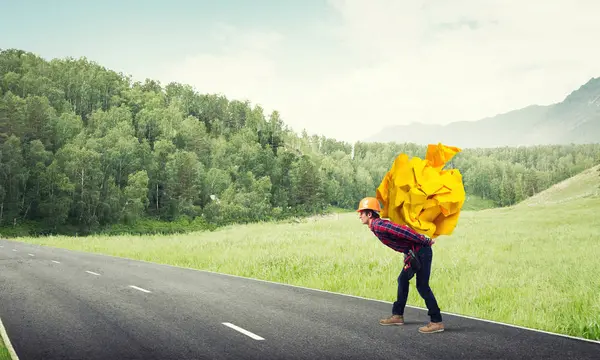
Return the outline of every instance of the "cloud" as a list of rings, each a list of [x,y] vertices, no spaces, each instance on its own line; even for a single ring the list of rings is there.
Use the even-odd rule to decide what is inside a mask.
[[[173,81],[193,85],[200,93],[220,93],[225,95],[230,99],[247,99],[255,102],[255,96],[257,89],[268,88],[277,76],[275,69],[276,65],[272,57],[271,49],[283,39],[282,35],[276,32],[243,31],[231,26],[220,23],[209,36],[219,44],[217,51],[191,55],[173,64],[168,64],[160,77],[165,82]]]
[[[549,103],[557,101],[593,76],[600,76],[600,50],[593,46],[600,24],[594,17],[600,10],[600,3],[593,1],[557,1],[550,4],[540,1],[523,3],[515,1],[438,1],[424,7],[415,2],[374,1],[369,4],[357,1],[332,1],[344,20],[336,32],[343,42],[355,47],[358,53],[367,49],[378,53],[376,65],[357,73],[353,84],[367,88],[380,88],[381,104],[396,100],[396,122],[406,122],[410,119],[428,122],[446,122],[460,120],[473,120],[534,103]]]
[[[335,44],[312,54],[311,69],[290,73],[290,63],[301,69],[302,58],[287,52],[294,45],[284,32],[261,31],[221,26],[215,34],[223,45],[219,52],[193,55],[172,66],[165,76],[173,80],[192,84],[201,92],[223,92],[230,98],[243,98],[281,112],[284,121],[298,131],[305,127],[310,132],[350,141],[367,137],[385,126],[412,122],[441,123],[464,120],[475,120],[534,104],[547,104],[560,101],[569,93],[593,77],[600,76],[600,48],[596,47],[600,26],[595,15],[600,13],[600,2],[594,0],[516,1],[439,0],[430,2],[382,0],[365,1],[331,0],[331,22],[319,28],[321,40]],[[314,57],[324,62],[317,68]]]

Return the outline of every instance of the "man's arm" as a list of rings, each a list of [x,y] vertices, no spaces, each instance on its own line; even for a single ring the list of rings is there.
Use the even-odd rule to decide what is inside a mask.
[[[411,228],[405,225],[401,225],[391,222],[387,222],[378,226],[380,231],[384,232],[393,236],[397,237],[420,244],[429,246],[432,245],[431,239],[423,235],[418,233]]]

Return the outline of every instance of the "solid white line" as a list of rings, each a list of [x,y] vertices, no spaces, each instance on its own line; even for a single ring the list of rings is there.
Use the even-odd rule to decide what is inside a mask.
[[[60,264],[60,262],[53,260],[51,261],[58,264]]]
[[[265,340],[265,339],[251,332],[237,326],[233,324],[227,322],[223,322],[222,324],[240,332],[256,340]]]
[[[34,257],[36,255],[32,254],[28,254],[29,256]]]
[[[66,248],[54,247],[43,245],[39,245],[42,247],[62,250],[67,252],[90,255],[90,254],[130,261],[135,261],[153,265],[154,266],[164,266],[174,268],[190,270],[223,276],[236,278],[260,282],[301,289],[360,299],[388,304],[392,305],[392,302],[383,300],[363,297],[355,295],[345,294],[326,290],[276,282],[272,281],[212,271],[182,266],[155,262],[120,256],[110,255],[94,252],[88,252],[75,250],[71,250]],[[505,323],[474,317],[443,311],[441,313],[453,316],[506,326],[565,338],[569,338],[575,340],[600,344],[600,341],[541,330]],[[407,304],[406,307],[427,311],[425,307],[412,306]]]
[[[11,343],[5,328],[0,318],[0,336],[3,340],[4,344],[7,349],[12,360],[19,360],[19,358],[16,353]]]
[[[89,271],[85,271],[88,273],[93,275],[100,276],[100,274],[93,272]]]
[[[130,287],[143,292],[150,293],[150,291],[142,288],[137,287],[137,286],[132,285],[128,286]]]

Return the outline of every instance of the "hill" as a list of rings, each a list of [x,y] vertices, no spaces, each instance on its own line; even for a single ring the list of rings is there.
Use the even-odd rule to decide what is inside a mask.
[[[600,142],[600,78],[593,78],[567,96],[562,102],[546,106],[535,105],[475,121],[465,121],[455,122],[445,125],[433,125],[418,123],[389,127],[365,140],[367,142],[414,142],[418,144],[426,144],[439,141],[456,145],[463,148],[561,144],[575,144],[596,143]]]
[[[518,206],[541,206],[553,204],[561,204],[584,198],[589,198],[600,197],[600,166],[594,166],[570,178],[564,180],[537,194],[519,203]]]

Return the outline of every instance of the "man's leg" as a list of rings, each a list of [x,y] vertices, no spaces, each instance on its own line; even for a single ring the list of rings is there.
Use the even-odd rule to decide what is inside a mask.
[[[399,275],[398,279],[397,298],[395,302],[393,303],[392,314],[397,315],[403,315],[406,303],[408,298],[409,292],[409,283],[410,279],[414,276],[414,272],[412,268],[405,269],[403,268]]]
[[[403,315],[409,292],[409,281],[414,275],[414,271],[410,267],[407,271],[403,267],[398,277],[397,300],[393,303],[392,312],[392,316],[389,318],[380,320],[380,325],[400,325],[404,323]],[[404,262],[402,265],[404,266]]]
[[[442,323],[441,325],[442,319],[441,313],[436,299],[429,285],[432,261],[432,256],[433,256],[431,247],[424,247],[420,250],[419,259],[421,260],[422,266],[416,275],[416,286],[420,295],[424,300],[428,309],[428,314],[434,326],[425,327],[420,329],[421,332],[434,332],[443,330]]]

